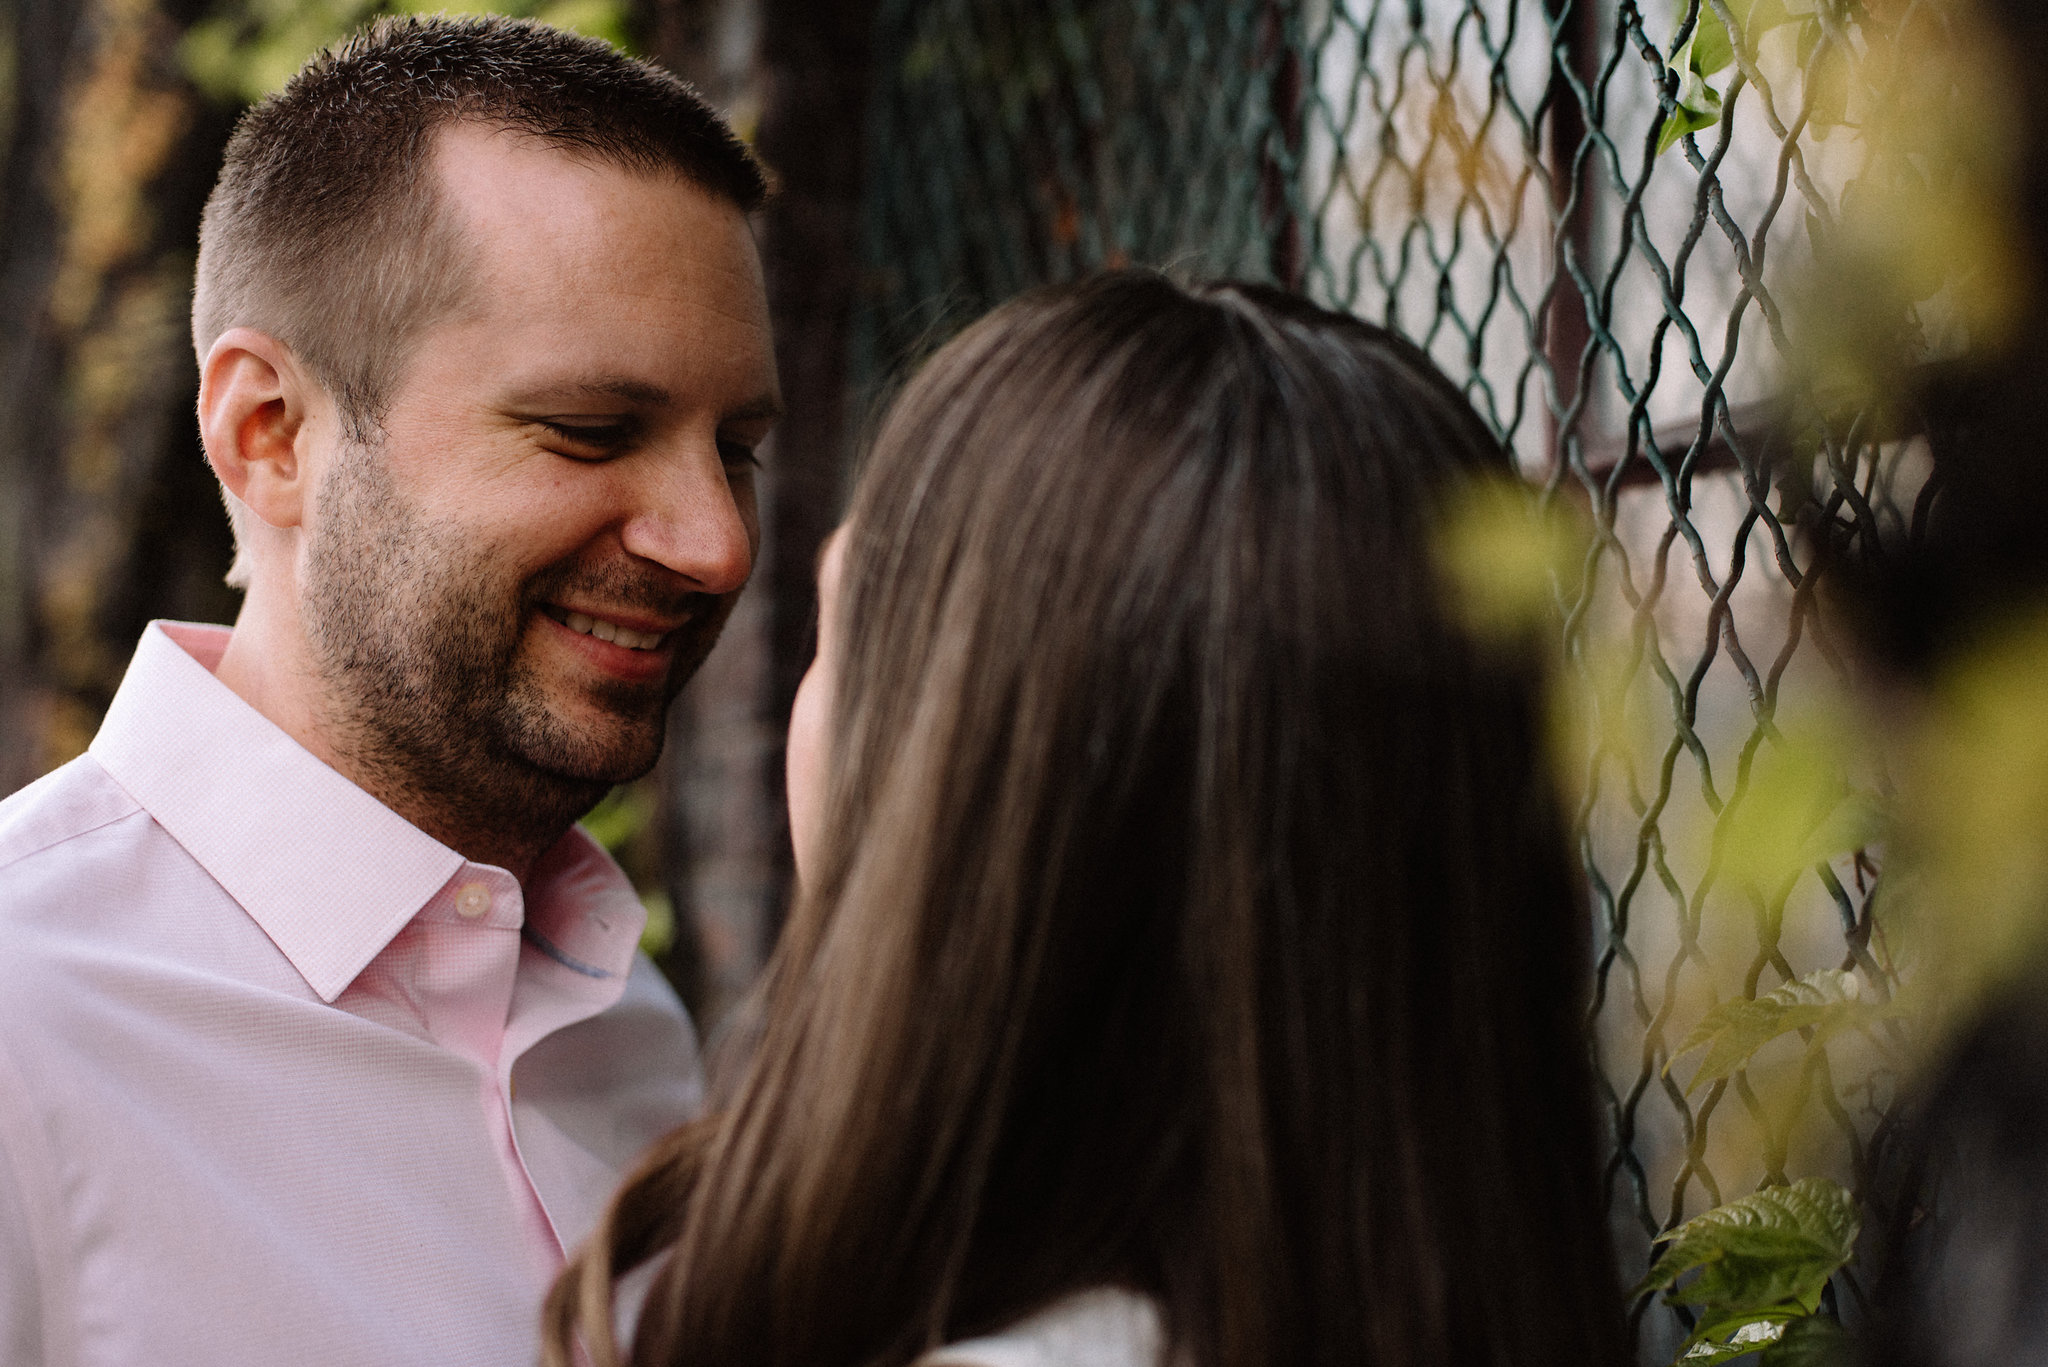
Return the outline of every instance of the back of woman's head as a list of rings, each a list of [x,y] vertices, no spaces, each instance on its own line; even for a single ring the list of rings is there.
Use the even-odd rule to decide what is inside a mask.
[[[1258,287],[1184,288],[1128,272],[1019,299],[950,344],[907,387],[874,443],[848,521],[834,628],[840,646],[823,823],[775,970],[764,1037],[730,1111],[678,1141],[623,1197],[609,1234],[619,1262],[670,1250],[640,1323],[638,1361],[902,1362],[938,1342],[998,1326],[1079,1287],[1116,1282],[1154,1294],[1190,1363],[1595,1364],[1618,1361],[1616,1290],[1601,1225],[1590,1087],[1578,1029],[1584,940],[1559,819],[1539,759],[1540,704],[1533,667],[1513,650],[1470,641],[1445,609],[1432,533],[1476,480],[1508,473],[1498,443],[1419,351],[1380,330]]]

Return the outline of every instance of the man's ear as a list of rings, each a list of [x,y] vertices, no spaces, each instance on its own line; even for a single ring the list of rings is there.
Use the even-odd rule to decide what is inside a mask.
[[[213,344],[201,364],[198,416],[206,456],[225,489],[265,523],[280,528],[300,525],[308,508],[317,471],[308,466],[308,422],[323,393],[285,344],[264,332],[236,327],[222,334]]]

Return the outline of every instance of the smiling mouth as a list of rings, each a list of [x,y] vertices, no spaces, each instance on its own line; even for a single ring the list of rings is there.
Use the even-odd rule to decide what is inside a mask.
[[[541,604],[541,611],[550,618],[574,631],[633,650],[650,651],[658,650],[666,641],[671,633],[646,633],[583,613],[563,609],[551,604]]]

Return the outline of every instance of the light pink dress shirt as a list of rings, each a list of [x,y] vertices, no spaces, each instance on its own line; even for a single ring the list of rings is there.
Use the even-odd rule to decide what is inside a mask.
[[[227,631],[159,622],[148,629],[90,753],[0,803],[0,1363],[17,1366],[525,1364],[536,1358],[538,1302],[565,1249],[589,1231],[624,1167],[645,1145],[698,1110],[702,1087],[693,1031],[677,999],[636,947],[645,913],[614,861],[578,829],[544,855],[524,888],[503,869],[466,862],[312,756],[213,677]]]

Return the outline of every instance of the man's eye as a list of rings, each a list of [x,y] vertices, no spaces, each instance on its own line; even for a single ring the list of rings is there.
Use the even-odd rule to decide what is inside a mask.
[[[740,468],[759,468],[759,462],[754,453],[754,448],[741,442],[721,438],[717,444],[721,459],[726,466]]]
[[[594,453],[609,454],[628,444],[634,432],[630,423],[577,423],[543,420],[538,424],[561,444],[573,448],[567,454],[582,456]]]

